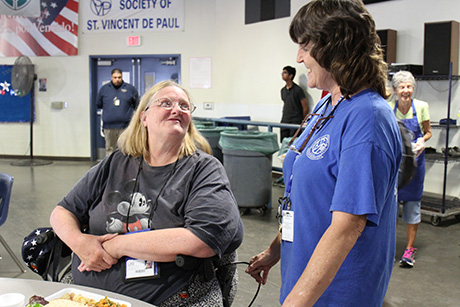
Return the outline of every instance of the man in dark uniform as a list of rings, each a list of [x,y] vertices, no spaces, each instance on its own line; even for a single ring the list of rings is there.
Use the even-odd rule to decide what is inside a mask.
[[[122,76],[122,71],[116,67],[111,73],[111,81],[103,86],[98,93],[97,102],[97,109],[103,109],[102,116],[106,147],[106,155],[108,155],[114,151],[117,145],[117,141],[119,136],[128,125],[131,119],[132,115],[138,104],[139,100],[139,95],[135,87],[123,81]]]
[[[281,97],[284,103],[282,116],[281,123],[300,124],[305,116],[308,114],[308,105],[306,97],[303,89],[295,83],[293,82],[296,72],[295,68],[290,66],[283,67],[282,75],[282,79],[287,83],[281,90]],[[296,129],[288,129],[282,128],[280,132],[280,141],[282,142],[283,138],[287,137],[291,137],[295,133]]]

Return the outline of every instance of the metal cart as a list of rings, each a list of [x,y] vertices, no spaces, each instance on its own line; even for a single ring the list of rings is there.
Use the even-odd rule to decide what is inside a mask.
[[[431,216],[431,224],[434,226],[439,226],[443,218],[453,216],[460,221],[460,198],[445,195],[444,206],[443,205],[443,195],[434,193],[424,192],[422,197],[421,204],[421,213],[425,215]]]

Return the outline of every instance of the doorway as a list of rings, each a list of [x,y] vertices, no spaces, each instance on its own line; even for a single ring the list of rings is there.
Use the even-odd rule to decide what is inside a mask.
[[[111,81],[111,71],[115,68],[120,68],[123,72],[123,81],[134,85],[139,93],[140,97],[150,88],[158,82],[166,80],[173,80],[180,84],[181,82],[181,57],[177,54],[166,54],[162,55],[126,55],[122,56],[102,55],[90,56],[90,114],[91,136],[91,160],[93,161],[105,158],[105,142],[102,131],[101,118],[102,113],[97,110],[96,104],[97,94],[102,86]]]

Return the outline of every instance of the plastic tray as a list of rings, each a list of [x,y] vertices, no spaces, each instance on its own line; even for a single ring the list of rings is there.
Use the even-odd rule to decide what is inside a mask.
[[[52,301],[51,300],[60,298],[64,295],[66,294],[73,293],[81,295],[87,298],[98,300],[102,299],[106,296],[98,294],[82,290],[75,288],[65,288],[57,292],[46,297],[44,298],[48,301]],[[121,300],[113,298],[109,296],[107,296],[109,300],[116,302],[120,304],[124,304],[128,307],[131,307],[131,303]]]

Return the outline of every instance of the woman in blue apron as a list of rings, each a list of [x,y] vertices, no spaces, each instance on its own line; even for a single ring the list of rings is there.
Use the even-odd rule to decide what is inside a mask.
[[[398,195],[398,201],[403,202],[403,220],[406,224],[407,245],[400,261],[400,267],[412,268],[414,264],[415,253],[417,249],[413,247],[415,239],[418,225],[421,220],[420,208],[425,174],[425,142],[430,139],[432,135],[431,131],[428,104],[419,100],[412,99],[415,86],[415,80],[412,74],[406,71],[400,71],[393,76],[392,81],[394,91],[398,98],[395,102],[391,103],[396,117],[402,121],[411,133],[413,145],[413,150],[416,151],[418,168],[414,177],[406,186],[399,190]]]

